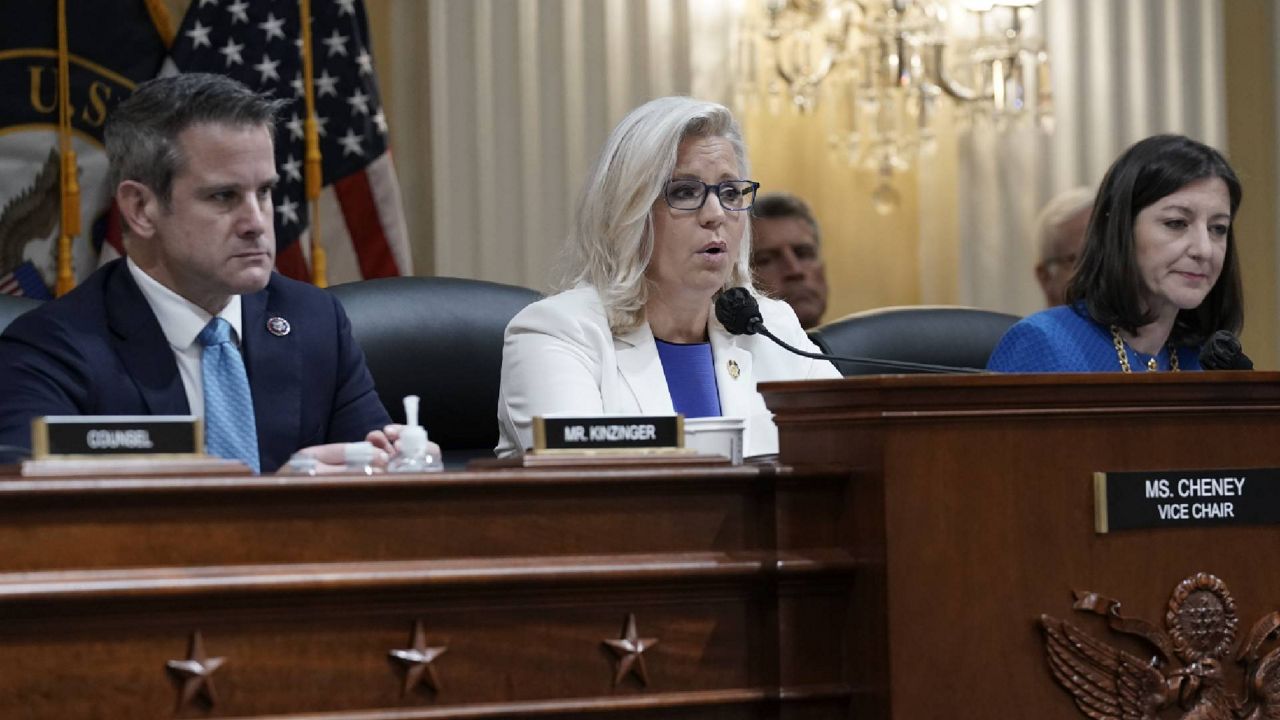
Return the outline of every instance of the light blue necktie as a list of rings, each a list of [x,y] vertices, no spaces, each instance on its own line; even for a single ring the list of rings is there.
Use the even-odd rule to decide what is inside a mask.
[[[205,420],[206,452],[215,456],[243,461],[256,472],[260,472],[260,465],[253,404],[245,366],[240,351],[231,340],[231,325],[221,317],[214,317],[196,338],[203,345],[202,368]]]

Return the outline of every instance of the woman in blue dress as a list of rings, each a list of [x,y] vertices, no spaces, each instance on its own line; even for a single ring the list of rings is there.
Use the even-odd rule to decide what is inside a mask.
[[[1241,202],[1242,190],[1235,173],[1217,150],[1183,136],[1159,135],[1142,140],[1125,151],[1109,169],[1098,191],[1083,251],[1067,293],[1067,304],[1034,314],[1011,326],[990,357],[987,369],[1008,372],[1126,372],[1200,370],[1200,347],[1219,329],[1238,333],[1243,322],[1242,289],[1232,223]]]

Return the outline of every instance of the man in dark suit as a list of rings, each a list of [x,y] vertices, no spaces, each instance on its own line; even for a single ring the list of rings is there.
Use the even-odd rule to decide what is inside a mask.
[[[268,473],[278,468],[296,451],[308,447],[323,460],[334,461],[338,443],[367,439],[390,453],[388,419],[340,304],[328,293],[273,273],[275,253],[272,190],[278,180],[273,153],[273,117],[281,102],[265,99],[225,76],[186,74],[146,82],[112,112],[105,132],[112,184],[122,218],[128,259],[108,263],[70,293],[19,318],[0,337],[0,444],[29,447],[31,419],[42,415],[93,415],[192,414],[206,416],[208,433],[217,433],[206,410],[225,414],[225,405],[241,409],[230,424],[256,428],[256,459],[251,430],[240,458]],[[214,327],[231,338],[230,362],[242,364],[229,401],[220,376],[210,381],[209,368],[229,361],[206,354]],[[211,436],[210,452],[236,457],[215,447]]]

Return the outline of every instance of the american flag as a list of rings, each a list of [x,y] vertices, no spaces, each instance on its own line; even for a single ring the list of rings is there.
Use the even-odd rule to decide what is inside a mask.
[[[23,263],[11,271],[0,276],[0,294],[23,296],[41,300],[50,300],[52,296],[40,273],[30,261],[24,261]]]
[[[320,198],[321,242],[328,257],[328,282],[333,283],[365,278],[412,274],[411,260],[399,188],[388,149],[387,123],[379,98],[368,40],[367,20],[362,0],[311,0],[313,83],[322,157],[323,191]],[[276,164],[281,180],[274,195],[278,270],[294,278],[310,281],[308,265],[310,213],[305,195],[304,140],[305,103],[299,1],[193,0],[172,46],[171,56],[178,72],[224,73],[266,94],[292,100],[280,116],[275,137]]]

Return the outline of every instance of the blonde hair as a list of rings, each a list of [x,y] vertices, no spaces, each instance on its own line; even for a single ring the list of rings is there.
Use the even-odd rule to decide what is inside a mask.
[[[577,205],[575,220],[564,254],[564,286],[590,285],[596,289],[602,299],[611,329],[616,334],[624,334],[642,325],[650,288],[645,274],[653,254],[655,243],[651,211],[675,169],[680,142],[691,137],[720,137],[731,143],[743,178],[749,174],[745,148],[740,129],[729,110],[720,104],[675,96],[656,99],[633,110],[614,128],[589,173]],[[740,252],[724,288],[739,286],[750,288],[750,223],[745,223]]]

